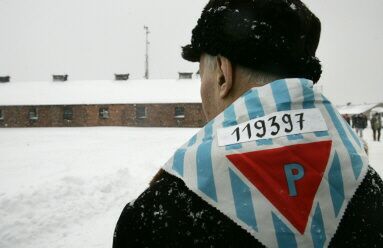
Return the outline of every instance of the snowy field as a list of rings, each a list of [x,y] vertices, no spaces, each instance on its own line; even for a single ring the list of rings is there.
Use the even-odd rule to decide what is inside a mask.
[[[147,186],[152,177],[180,145],[195,133],[197,129],[99,127],[95,128],[44,128],[22,129],[0,129],[0,248],[22,248],[26,247],[43,248],[69,247],[73,248],[96,247],[111,247],[115,224],[125,204],[138,196]]]
[[[147,186],[151,178],[181,144],[194,134],[199,129],[151,128],[99,127],[95,128],[41,128],[19,129],[0,129],[0,247],[37,248],[46,248],[69,247],[73,248],[94,247],[111,247],[115,224],[125,204],[138,196]],[[370,149],[370,164],[383,176],[383,142],[372,142],[371,130],[366,130],[365,137]]]

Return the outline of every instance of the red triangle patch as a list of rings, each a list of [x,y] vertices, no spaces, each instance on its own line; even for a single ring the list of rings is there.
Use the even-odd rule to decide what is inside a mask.
[[[312,207],[314,198],[316,194],[328,162],[332,141],[322,141],[313,143],[293,145],[279,148],[236,154],[227,155],[227,157],[232,163],[285,217],[302,234],[304,233]]]

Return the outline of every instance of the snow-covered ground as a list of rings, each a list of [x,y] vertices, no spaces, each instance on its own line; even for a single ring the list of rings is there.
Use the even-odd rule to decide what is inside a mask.
[[[0,129],[0,248],[17,247],[53,248],[58,247],[111,247],[115,224],[125,204],[139,195],[147,186],[151,178],[179,146],[195,133],[198,129],[154,128],[96,127],[98,128],[45,128],[23,129]]]
[[[147,186],[151,178],[179,146],[195,133],[198,129],[104,127],[94,128],[40,128],[18,129],[0,129],[0,248],[15,247],[22,248],[26,247],[43,248],[69,247],[73,248],[92,247],[111,247],[115,224],[125,204],[139,195]],[[369,145],[371,165],[383,176],[383,142],[372,142],[371,130],[367,129],[364,136]]]

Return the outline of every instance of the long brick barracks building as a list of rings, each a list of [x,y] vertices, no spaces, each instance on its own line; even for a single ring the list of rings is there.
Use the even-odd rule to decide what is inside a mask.
[[[51,82],[10,82],[9,78],[0,84],[0,127],[73,127],[96,126],[125,126],[148,127],[200,127],[205,124],[199,91],[199,80],[187,79],[190,75],[181,75],[179,80],[128,80],[129,75],[115,75],[115,81],[68,81],[67,75],[55,76]]]

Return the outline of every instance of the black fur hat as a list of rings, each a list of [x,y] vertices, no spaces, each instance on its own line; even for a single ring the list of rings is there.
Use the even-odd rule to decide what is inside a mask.
[[[271,73],[286,77],[301,77],[313,80],[315,84],[319,79],[322,73],[320,62],[315,56],[320,37],[321,24],[318,18],[299,0],[210,0],[204,9],[196,27],[192,31],[191,44],[183,47],[182,57],[189,61],[198,62],[202,53],[207,53],[211,55],[222,55],[230,59],[233,63],[257,70]]]

